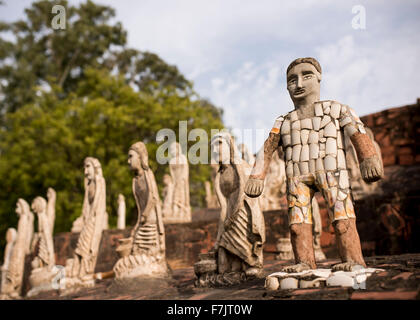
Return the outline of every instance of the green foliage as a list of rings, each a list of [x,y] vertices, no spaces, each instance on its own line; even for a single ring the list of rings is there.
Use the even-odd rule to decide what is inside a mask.
[[[188,129],[203,128],[210,136],[210,129],[222,129],[222,110],[202,99],[194,92],[192,84],[178,70],[176,66],[169,65],[154,53],[126,48],[126,32],[120,23],[111,22],[116,13],[112,8],[96,4],[89,0],[76,6],[69,5],[67,1],[37,1],[25,10],[26,16],[24,20],[8,23],[0,22],[0,257],[4,246],[4,236],[7,228],[16,226],[18,216],[14,213],[16,201],[21,197],[30,203],[36,196],[46,196],[47,187],[53,187],[57,192],[55,232],[69,231],[73,222],[81,213],[83,197],[83,159],[92,155],[100,160],[107,185],[107,208],[111,227],[116,225],[117,197],[119,193],[124,194],[127,202],[127,224],[133,224],[136,218],[135,206],[131,188],[131,177],[127,163],[127,152],[130,145],[140,140],[146,143],[149,153],[150,165],[155,174],[159,188],[163,188],[162,179],[164,174],[169,172],[167,165],[161,165],[156,162],[156,133],[163,128],[171,128],[177,133],[179,121],[188,120]],[[196,207],[203,206],[205,197],[204,182],[210,179],[210,165],[190,165],[191,204]],[[65,30],[53,30],[50,25],[54,15],[50,11],[55,4],[65,5],[67,22]],[[13,33],[14,40],[3,37],[4,30]]]
[[[175,94],[176,89],[168,86],[157,94],[143,93],[139,94],[126,84],[122,77],[113,77],[105,70],[85,69],[85,80],[80,81],[74,92],[64,99],[60,99],[61,88],[56,87],[49,93],[43,93],[33,102],[6,116],[6,128],[0,134],[0,148],[2,152],[0,159],[0,234],[4,234],[8,226],[16,225],[16,218],[13,212],[17,198],[23,198],[30,201],[39,195],[45,196],[48,187],[53,187],[57,192],[56,219],[55,232],[68,231],[73,221],[80,215],[83,198],[83,159],[88,156],[96,157],[100,160],[107,185],[107,210],[110,215],[110,224],[116,226],[117,195],[122,192],[127,200],[127,221],[133,223],[136,217],[134,201],[131,192],[131,177],[127,163],[127,154],[129,146],[135,142],[141,140],[147,143],[150,165],[155,174],[158,184],[162,185],[163,174],[168,172],[168,166],[157,164],[155,155],[157,150],[156,135],[161,128],[169,128],[178,133],[178,121],[188,120],[188,129],[204,128],[210,136],[210,129],[223,127],[220,116],[214,118],[214,109],[210,109],[199,100],[194,101],[193,96],[182,96]],[[190,165],[190,172],[192,196],[192,205],[199,206],[204,205],[204,192],[203,183],[210,175],[209,165]]]

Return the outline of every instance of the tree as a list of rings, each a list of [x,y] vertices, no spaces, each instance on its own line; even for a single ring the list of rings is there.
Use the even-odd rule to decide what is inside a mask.
[[[139,94],[125,82],[123,77],[111,76],[107,70],[98,70],[90,68],[85,70],[85,78],[79,82],[73,93],[64,99],[60,98],[63,89],[58,86],[53,87],[51,92],[44,92],[31,103],[12,113],[6,115],[6,126],[0,133],[0,148],[2,152],[0,159],[0,234],[4,235],[7,228],[16,224],[17,220],[14,210],[17,199],[23,198],[30,202],[38,195],[45,196],[48,186],[57,190],[57,214],[55,232],[70,230],[72,222],[80,215],[83,198],[83,159],[88,156],[96,157],[100,160],[107,185],[107,210],[110,215],[110,225],[116,225],[117,195],[122,192],[127,198],[127,221],[133,223],[136,216],[135,206],[131,191],[131,175],[127,163],[127,154],[130,144],[140,140],[145,141],[149,152],[150,165],[155,174],[158,184],[162,185],[163,174],[168,172],[168,166],[157,164],[155,154],[157,149],[156,134],[161,128],[169,128],[178,132],[178,120],[187,120],[189,129],[204,128],[210,137],[210,128],[222,129],[221,115],[214,114],[214,108],[209,108],[198,99],[174,94],[176,87],[168,86],[158,94],[145,92]],[[203,183],[210,175],[209,165],[190,165],[190,177],[192,189],[191,205],[200,206],[204,204],[204,192]]]

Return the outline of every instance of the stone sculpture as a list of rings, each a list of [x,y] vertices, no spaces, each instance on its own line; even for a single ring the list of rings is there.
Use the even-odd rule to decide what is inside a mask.
[[[253,166],[255,162],[255,157],[249,150],[247,146],[243,143],[238,145],[238,148],[241,153],[242,159],[246,162],[251,166]]]
[[[9,228],[6,233],[6,244],[4,252],[4,257],[3,264],[1,267],[1,272],[0,293],[0,297],[3,291],[4,292],[6,284],[6,276],[8,272],[10,261],[11,256],[12,254],[13,248],[15,244],[17,236],[17,232],[15,228]]]
[[[219,207],[219,205],[217,197],[215,193],[213,192],[212,187],[210,181],[205,181],[206,203],[207,208],[210,209],[214,209]]]
[[[172,178],[169,174],[165,174],[163,177],[163,182],[164,186],[163,193],[163,203],[162,212],[164,220],[167,216],[169,220],[172,214],[172,205],[173,201],[174,185],[172,179]]]
[[[263,211],[272,210],[276,210],[280,209],[282,198],[286,192],[286,180],[285,165],[283,159],[283,155],[281,149],[278,149],[277,152],[274,152],[273,157],[268,170],[265,183],[264,191],[259,199],[260,199],[261,207]],[[263,150],[259,151],[263,153]]]
[[[356,229],[355,216],[350,189],[348,168],[345,154],[343,132],[346,132],[355,148],[363,180],[370,182],[378,181],[383,175],[383,167],[375,148],[366,132],[363,124],[353,110],[348,106],[332,100],[320,101],[321,66],[314,58],[300,58],[293,61],[287,69],[287,88],[296,109],[283,116],[278,117],[264,145],[264,151],[257,159],[245,189],[246,194],[252,197],[257,197],[262,193],[266,176],[272,155],[277,148],[282,147],[285,151],[289,219],[291,238],[296,264],[285,268],[285,272],[299,272],[316,268],[313,245],[312,226],[313,221],[311,201],[315,191],[321,191],[328,205],[330,219],[334,228],[340,255],[342,262],[333,266],[333,271],[349,271],[366,267],[362,254],[359,236]]]
[[[126,227],[126,208],[125,199],[124,195],[120,194],[118,196],[118,212],[117,229],[124,230]]]
[[[201,254],[198,261],[194,266],[196,277],[196,286],[212,286],[227,285],[240,282],[248,279],[260,276],[263,263],[263,245],[265,241],[265,231],[264,218],[258,200],[247,197],[244,193],[244,186],[251,167],[240,157],[230,133],[223,132],[214,136],[212,140],[212,158],[220,165],[215,180],[215,189],[221,208],[216,241],[213,250],[206,254]]]
[[[84,178],[85,192],[82,211],[82,223],[83,227],[80,233],[76,248],[72,258],[66,261],[65,271],[66,277],[65,286],[63,293],[71,292],[76,290],[81,287],[91,287],[95,284],[94,272],[103,230],[104,228],[104,219],[106,212],[106,186],[100,162],[96,158],[88,157],[84,161]]]
[[[113,269],[117,280],[130,280],[134,278],[153,277],[167,277],[169,274],[165,253],[165,236],[161,208],[161,203],[154,175],[148,164],[148,153],[144,142],[137,142],[130,147],[128,155],[128,161],[130,168],[134,173],[134,177],[132,182],[133,194],[136,202],[138,214],[137,222],[133,229],[130,238],[120,239],[120,246],[116,249],[121,258],[118,260]]]
[[[348,135],[344,133],[344,142],[346,154],[346,162],[348,167],[350,183],[352,194],[354,200],[358,200],[363,198],[375,191],[378,185],[378,182],[366,183],[363,179],[360,173],[360,169],[358,164],[356,151]],[[375,141],[373,133],[371,129],[365,127],[366,133],[370,137],[381,162],[381,166],[383,167],[380,147],[376,141]]]
[[[31,235],[31,222],[33,227],[33,221],[31,218],[31,212],[28,203],[22,199],[17,200],[16,212],[19,218],[16,239],[10,253],[10,257],[7,270],[2,275],[2,285],[0,299],[15,299],[20,298],[22,289],[22,283],[24,271],[25,257],[28,250],[28,243],[30,243],[28,239]]]
[[[167,196],[169,195],[173,196],[167,200],[171,206],[171,210],[167,210],[163,216],[164,222],[167,223],[180,223],[191,222],[191,213],[189,187],[189,171],[187,158],[182,152],[180,145],[176,142],[173,142],[169,148],[169,152],[171,156],[169,163],[169,168],[173,186]]]
[[[32,296],[41,291],[51,290],[54,276],[56,275],[57,271],[55,267],[55,258],[53,240],[52,234],[51,219],[48,215],[47,210],[47,202],[43,197],[38,197],[33,200],[31,208],[37,214],[38,220],[38,248],[36,256],[31,263],[32,267],[31,274],[29,280],[32,289],[28,292],[28,296]]]
[[[55,222],[55,211],[56,197],[56,193],[54,189],[52,188],[48,188],[47,193],[47,200],[48,198],[47,207],[47,215],[49,222],[49,223],[51,230],[51,234],[53,234]]]
[[[314,196],[312,199],[312,204],[313,226],[313,243],[315,258],[316,262],[325,260],[326,257],[321,247],[322,223],[318,202]],[[281,260],[294,260],[294,255],[290,237],[285,238],[279,238],[276,247],[279,253],[276,257],[276,259]]]

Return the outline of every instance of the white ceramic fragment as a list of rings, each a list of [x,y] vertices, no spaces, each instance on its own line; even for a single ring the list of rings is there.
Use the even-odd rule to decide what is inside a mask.
[[[327,137],[336,137],[337,135],[337,129],[334,123],[332,122],[331,122],[325,127],[324,132],[324,136]]]
[[[331,155],[335,157],[337,154],[337,146],[336,139],[334,138],[327,138],[326,145],[326,149],[325,151],[327,155]]]
[[[306,144],[302,146],[300,157],[300,161],[309,161],[309,145]]]
[[[327,115],[325,115],[322,119],[320,124],[320,128],[322,128],[326,126],[327,124],[331,122],[331,117]]]
[[[282,125],[281,128],[281,135],[290,134],[290,122],[289,120],[285,120]]]
[[[319,144],[316,144],[314,143],[309,145],[309,155],[310,159],[317,159],[319,156]]]
[[[302,147],[303,146],[299,144],[294,146],[293,145],[292,154],[292,158],[293,162],[299,162],[299,161]]]
[[[331,117],[335,118],[335,119],[339,118],[341,109],[341,105],[339,103],[335,102],[331,104],[331,108],[330,113]]]
[[[316,117],[312,118],[313,129],[316,131],[318,131],[320,129],[321,119],[320,117]]]
[[[305,129],[301,130],[301,143],[304,145],[308,143],[309,135],[309,130]]]
[[[337,161],[338,169],[346,169],[346,161],[344,151],[342,149],[338,149],[337,152]]]
[[[314,107],[315,109],[315,114],[317,117],[321,117],[323,115],[323,111],[322,104],[320,103],[316,103]]]
[[[325,170],[329,171],[336,170],[337,167],[336,160],[335,158],[329,155],[327,155],[326,157],[325,155],[324,162]]]
[[[294,278],[290,277],[289,278],[285,278],[280,281],[280,288],[284,290],[289,289],[297,289],[298,287],[298,280]]]
[[[299,165],[300,174],[302,175],[310,173],[309,172],[309,165],[307,161],[303,162],[300,162]],[[304,207],[305,209],[307,208],[305,207]]]
[[[303,119],[299,122],[301,122],[301,129],[307,129],[311,130],[312,128],[312,119],[310,118],[305,118],[307,119]]]
[[[339,185],[339,186],[341,189],[345,189],[349,188],[349,182],[348,171],[346,170],[340,170]]]
[[[300,132],[301,131],[297,130],[292,129],[291,134],[291,142],[292,146],[294,146],[300,144],[301,144],[301,139]]]

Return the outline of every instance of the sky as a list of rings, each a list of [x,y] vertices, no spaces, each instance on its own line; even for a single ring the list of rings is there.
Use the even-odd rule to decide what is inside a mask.
[[[412,0],[396,1],[298,0],[261,0],[257,1],[243,0],[182,0],[170,1],[96,0],[95,2],[112,6],[116,11],[116,21],[120,21],[128,32],[128,47],[155,52],[170,64],[175,64],[185,76],[194,82],[194,88],[199,94],[224,110],[223,120],[226,126],[234,129],[239,142],[244,141],[253,152],[259,150],[276,117],[294,109],[286,88],[286,70],[289,63],[297,57],[315,57],[322,65],[321,99],[334,99],[350,106],[361,116],[389,108],[414,103],[420,96],[420,1]],[[5,0],[5,5],[0,6],[0,20],[13,21],[24,16],[24,9],[33,1],[23,0]],[[78,4],[79,0],[70,0],[70,4]],[[363,11],[365,15],[365,24],[363,28]]]

